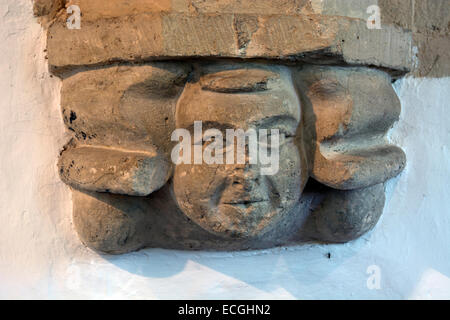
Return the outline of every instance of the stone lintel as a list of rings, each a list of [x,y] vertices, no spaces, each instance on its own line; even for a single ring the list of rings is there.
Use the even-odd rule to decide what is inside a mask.
[[[65,71],[84,66],[95,66],[109,64],[116,62],[141,62],[172,59],[211,58],[265,59],[287,61],[306,61],[310,63],[325,64],[334,63],[356,65],[368,65],[393,71],[408,72],[411,64],[411,33],[392,25],[384,25],[382,30],[367,29],[366,21],[354,18],[312,14],[295,14],[287,15],[271,14],[267,15],[255,14],[196,14],[156,12],[122,16],[91,19],[82,19],[81,29],[68,29],[66,25],[67,13],[62,12],[50,26],[48,32],[48,55],[50,67],[54,73],[61,74]]]

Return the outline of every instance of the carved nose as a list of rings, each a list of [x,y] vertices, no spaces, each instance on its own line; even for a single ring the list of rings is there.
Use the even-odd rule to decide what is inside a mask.
[[[222,199],[223,203],[236,204],[246,204],[258,202],[262,202],[267,200],[266,188],[259,173],[259,170],[254,166],[248,166],[242,165],[242,168],[236,168],[232,176],[230,176],[229,185]]]
[[[256,165],[252,165],[248,163],[236,167],[235,173],[232,180],[234,186],[236,187],[241,186],[244,191],[248,192],[252,191],[259,186],[261,182],[261,178],[260,174],[259,169]]]

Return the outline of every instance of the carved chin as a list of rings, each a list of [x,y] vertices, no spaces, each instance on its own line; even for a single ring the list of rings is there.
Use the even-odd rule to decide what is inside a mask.
[[[289,208],[281,208],[275,203],[269,200],[263,200],[260,199],[252,201],[236,201],[233,203],[221,203],[213,207],[204,203],[192,208],[181,207],[185,214],[193,221],[207,231],[221,237],[238,240],[254,238],[263,235],[265,231],[275,224],[283,214],[289,210]]]

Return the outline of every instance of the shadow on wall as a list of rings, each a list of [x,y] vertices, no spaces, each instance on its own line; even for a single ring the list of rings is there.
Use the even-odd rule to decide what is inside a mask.
[[[158,249],[145,249],[138,252],[117,256],[100,254],[100,256],[109,266],[103,269],[113,269],[117,267],[133,275],[122,282],[127,285],[118,289],[123,291],[126,286],[133,288],[137,281],[142,281],[150,283],[160,282],[169,286],[178,287],[176,292],[168,296],[156,294],[154,298],[181,297],[195,297],[192,292],[198,291],[205,294],[204,299],[208,296],[207,292],[214,294],[229,295],[231,299],[236,293],[233,289],[244,287],[258,292],[259,297],[276,298],[317,298],[317,290],[326,292],[322,298],[331,298],[348,297],[348,292],[339,288],[352,288],[355,292],[365,288],[368,276],[366,270],[368,266],[362,265],[360,274],[346,274],[347,270],[343,266],[371,260],[368,256],[367,260],[361,259],[361,255],[370,256],[370,242],[371,232],[363,237],[351,243],[344,245],[312,245],[308,244],[292,247],[285,247],[266,250],[237,252],[197,252],[173,251]],[[238,298],[253,298],[247,292]],[[334,287],[338,288],[336,292],[327,290]],[[220,292],[212,293],[212,289]]]
[[[402,195],[412,167],[420,165],[413,161],[408,163],[405,172],[400,176],[388,182],[387,189],[388,194],[385,212],[374,232],[370,232],[359,239],[344,245],[304,245],[255,251],[233,252],[192,252],[155,249],[147,249],[119,256],[113,255],[96,254],[95,263],[78,261],[79,276],[82,281],[81,286],[107,288],[109,296],[159,298],[206,298],[210,297],[233,298],[239,293],[239,298],[295,298],[299,299],[318,298],[392,298],[448,298],[448,272],[430,259],[417,255],[415,242],[423,240],[423,235],[414,236],[416,225],[410,224],[411,230],[406,227],[404,214],[399,210],[407,199],[399,199]],[[381,266],[381,290],[371,290],[366,286],[370,275],[366,272],[370,265]],[[401,188],[399,194],[391,194],[396,188]],[[76,291],[82,292],[79,285]]]

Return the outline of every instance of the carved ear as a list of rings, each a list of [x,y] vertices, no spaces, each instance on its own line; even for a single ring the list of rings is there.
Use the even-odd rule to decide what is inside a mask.
[[[60,176],[64,182],[75,188],[88,191],[105,192],[135,196],[146,196],[163,187],[171,176],[172,170],[172,166],[165,156],[157,152],[135,152],[118,150],[106,147],[96,147],[84,146],[70,149],[63,152],[59,160]]]
[[[402,150],[395,146],[388,144],[385,138],[386,133],[398,118],[400,113],[400,103],[392,87],[389,76],[383,72],[367,68],[354,68],[311,66],[298,71],[296,81],[298,85],[305,117],[305,129],[310,148],[309,152],[311,157],[312,177],[324,184],[335,189],[348,190],[363,188],[381,183],[399,174],[405,166],[406,158]]]

